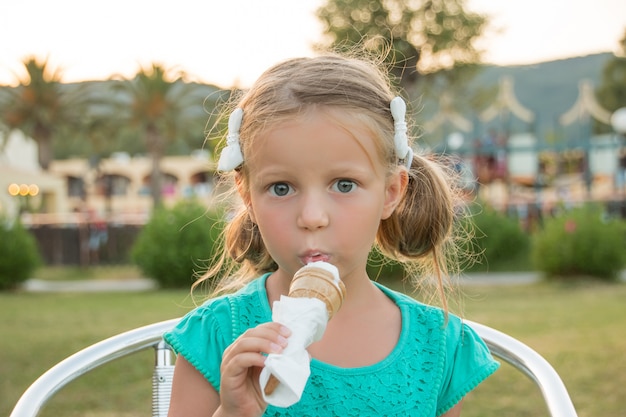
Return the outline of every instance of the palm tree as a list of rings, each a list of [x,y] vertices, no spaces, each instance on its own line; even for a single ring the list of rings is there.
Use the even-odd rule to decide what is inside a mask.
[[[161,203],[162,174],[160,168],[160,162],[165,153],[167,146],[189,134],[194,134],[189,131],[197,129],[199,120],[205,119],[206,115],[203,109],[204,89],[195,88],[194,84],[189,84],[184,81],[185,73],[174,73],[159,64],[152,64],[151,68],[141,68],[134,78],[129,80],[121,80],[116,89],[119,93],[115,98],[121,117],[121,121],[127,121],[143,138],[147,150],[152,161],[151,178],[150,186],[154,207],[158,207]]]
[[[38,160],[42,169],[47,170],[54,157],[53,142],[62,139],[62,134],[76,127],[81,123],[83,112],[86,108],[86,103],[89,98],[84,86],[80,84],[61,84],[61,71],[49,69],[47,59],[40,61],[34,57],[25,58],[23,64],[27,73],[19,81],[19,85],[15,87],[1,87],[0,92],[0,124],[7,132],[18,128],[28,137],[32,138],[38,145]]]

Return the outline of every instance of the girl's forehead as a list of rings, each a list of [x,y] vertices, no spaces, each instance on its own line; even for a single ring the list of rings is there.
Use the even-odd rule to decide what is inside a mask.
[[[255,136],[260,137],[266,136],[268,132],[279,130],[288,126],[295,126],[309,122],[314,119],[318,120],[323,119],[325,123],[335,126],[344,130],[353,137],[357,141],[367,140],[372,141],[380,152],[384,146],[384,141],[381,135],[381,129],[377,128],[376,123],[361,111],[354,109],[348,109],[332,106],[309,105],[301,108],[300,110],[277,118],[273,121],[267,121],[262,130]]]
[[[356,117],[354,113],[347,110],[329,107],[313,107],[266,125],[262,132],[256,135],[251,144],[250,155],[254,155],[256,146],[263,147],[268,145],[268,141],[271,141],[278,136],[282,136],[286,131],[292,132],[289,140],[294,142],[305,141],[317,142],[321,138],[317,135],[324,135],[332,131],[339,132],[355,144],[364,152],[373,168],[378,168],[385,165],[385,154],[383,140],[372,127],[372,123],[368,123],[364,117]],[[332,152],[332,142],[327,150]],[[294,133],[301,129],[301,133]]]

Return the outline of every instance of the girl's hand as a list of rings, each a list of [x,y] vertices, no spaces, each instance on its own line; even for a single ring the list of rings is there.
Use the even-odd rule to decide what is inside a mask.
[[[221,365],[220,402],[220,414],[226,415],[249,416],[260,416],[265,411],[267,404],[263,399],[259,382],[259,376],[264,364],[266,356],[263,354],[280,353],[287,346],[287,338],[291,333],[287,328],[277,323],[269,322],[248,330],[233,342],[224,352]]]

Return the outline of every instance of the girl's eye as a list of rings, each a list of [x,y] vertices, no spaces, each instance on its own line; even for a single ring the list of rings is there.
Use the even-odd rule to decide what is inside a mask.
[[[355,182],[350,180],[349,180],[344,179],[336,181],[333,185],[333,189],[341,193],[348,193],[352,191],[353,191],[356,186]]]
[[[291,187],[286,183],[275,183],[270,186],[269,191],[272,195],[280,197],[288,195],[291,191]]]

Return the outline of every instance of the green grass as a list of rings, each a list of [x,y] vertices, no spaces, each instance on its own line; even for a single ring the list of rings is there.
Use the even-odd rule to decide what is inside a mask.
[[[501,330],[521,340],[542,354],[555,368],[562,378],[571,395],[579,417],[594,416],[623,416],[626,411],[626,398],[620,394],[626,384],[626,336],[626,284],[613,285],[583,282],[572,285],[558,284],[543,284],[517,287],[469,288],[465,290],[468,300],[465,307],[466,317]],[[538,392],[529,379],[517,374],[507,365],[469,396],[464,416],[508,415],[523,416],[547,415],[544,407],[537,407],[539,397]],[[515,402],[519,404],[512,413],[508,405]],[[489,406],[490,413],[483,412]]]
[[[546,357],[561,375],[572,396],[580,417],[602,416],[611,417],[623,416],[626,409],[626,398],[621,394],[626,383],[626,284],[579,283],[571,285],[543,284],[524,286],[464,287],[464,317],[495,327],[525,342]],[[0,295],[0,415],[8,415],[19,396],[36,377],[62,359],[87,345],[128,329],[181,315],[194,306],[186,291],[156,291],[144,293],[44,294],[8,293]],[[59,392],[42,412],[42,416],[149,416],[150,410],[152,351],[146,351],[109,364],[78,380]],[[537,391],[528,378],[503,365],[499,371],[468,396],[465,402],[463,416],[526,416],[547,415]]]

